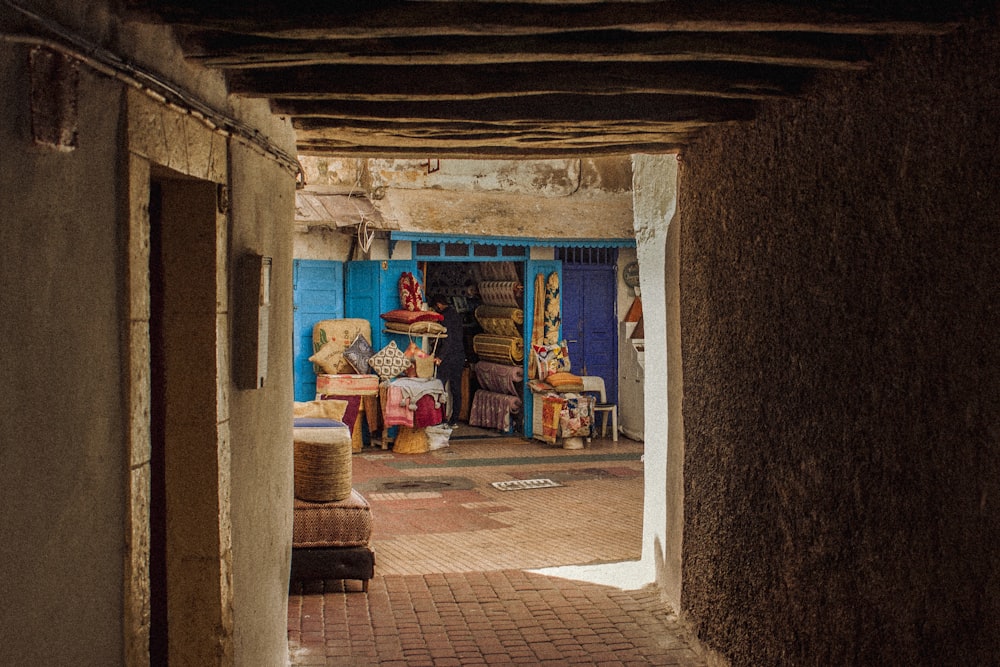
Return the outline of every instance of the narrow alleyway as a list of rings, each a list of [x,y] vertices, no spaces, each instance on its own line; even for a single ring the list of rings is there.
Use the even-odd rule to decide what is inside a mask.
[[[517,438],[479,438],[467,427],[457,432],[448,448],[420,455],[400,455],[368,448],[353,457],[354,485],[369,501],[373,509],[376,572],[366,595],[357,581],[327,581],[293,585],[289,602],[289,643],[291,665],[429,667],[518,664],[563,665],[705,665],[653,587],[627,591],[537,572],[554,566],[637,561],[641,550],[643,486],[641,442],[595,440],[582,450],[567,450]],[[546,478],[559,486],[503,491],[492,486],[493,482]]]

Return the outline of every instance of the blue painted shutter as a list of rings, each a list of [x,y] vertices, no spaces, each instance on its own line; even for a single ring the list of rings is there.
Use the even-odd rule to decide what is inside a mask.
[[[371,323],[372,333],[372,345],[375,350],[381,349],[392,339],[404,349],[408,343],[407,335],[388,335],[383,332],[381,314],[401,307],[398,288],[399,280],[402,273],[407,271],[417,275],[417,262],[412,260],[376,260],[354,261],[346,263],[345,298],[345,317],[367,319]]]
[[[307,360],[313,354],[312,333],[315,323],[325,319],[336,319],[344,317],[343,283],[343,263],[336,260],[293,260],[293,353],[294,395],[295,401],[306,401],[315,399],[315,376],[313,364]]]

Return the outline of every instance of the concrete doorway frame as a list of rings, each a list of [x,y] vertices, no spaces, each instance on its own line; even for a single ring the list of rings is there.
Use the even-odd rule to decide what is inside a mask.
[[[229,385],[227,267],[228,221],[215,202],[219,186],[228,183],[226,140],[190,118],[160,106],[134,90],[126,95],[128,139],[123,180],[126,184],[125,277],[127,367],[123,369],[128,407],[128,476],[124,581],[124,664],[150,665],[151,382],[150,185],[153,179],[165,184],[164,219],[170,219],[165,228],[167,289],[171,292],[164,317],[168,380],[164,398],[169,405],[167,421],[166,501],[170,518],[167,533],[167,573],[170,663],[224,665],[233,664],[233,615],[228,402],[220,388]]]

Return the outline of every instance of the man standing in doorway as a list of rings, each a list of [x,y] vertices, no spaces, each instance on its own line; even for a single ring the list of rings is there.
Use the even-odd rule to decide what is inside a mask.
[[[438,377],[443,383],[448,394],[448,404],[449,424],[454,427],[457,423],[462,403],[462,377],[466,361],[464,345],[463,318],[450,304],[445,296],[436,295],[429,299],[435,310],[443,316],[442,324],[446,329],[447,337],[440,340],[437,351],[439,360]]]

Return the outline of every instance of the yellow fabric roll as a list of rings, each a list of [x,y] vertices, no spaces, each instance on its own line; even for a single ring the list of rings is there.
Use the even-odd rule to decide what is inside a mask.
[[[500,336],[489,334],[477,334],[473,339],[473,348],[476,354],[482,359],[508,365],[519,365],[523,360],[524,350],[523,341],[520,337]]]

